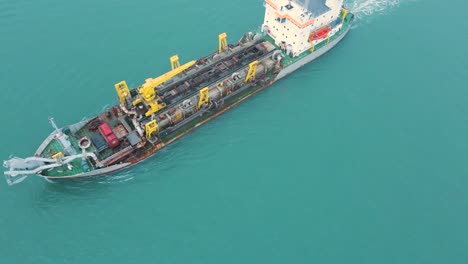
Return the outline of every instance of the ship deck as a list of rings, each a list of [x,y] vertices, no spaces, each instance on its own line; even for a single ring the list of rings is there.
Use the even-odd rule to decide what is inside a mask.
[[[42,175],[47,176],[52,176],[50,175],[59,176],[65,176],[78,174],[83,172],[80,160],[75,160],[70,163],[70,168],[65,166],[55,168],[50,170],[44,171],[43,170]],[[45,157],[49,157],[57,153],[63,152],[65,151],[63,146],[58,139],[53,139],[47,146],[44,150],[43,154],[40,156]]]
[[[51,176],[58,177],[76,175],[85,172],[82,163],[82,158],[74,160],[70,164],[71,166],[63,165],[65,166],[57,167],[40,173],[45,176]],[[73,149],[77,153],[82,153],[78,143],[81,138],[86,137],[90,139],[100,135],[99,130],[91,130],[86,126],[73,133],[66,129],[63,130],[71,144]],[[44,149],[40,155],[41,157],[48,158],[60,152],[67,154],[64,146],[58,139],[54,138],[49,143]],[[95,145],[91,144],[89,148],[85,151],[95,153],[98,159],[102,160],[125,147],[124,145],[114,148],[106,148],[100,151],[97,150]],[[103,121],[109,124],[113,128],[119,124],[120,122],[117,117],[113,115],[109,118],[102,114],[96,118],[104,119]],[[93,168],[93,164],[86,160],[87,165],[91,168]],[[108,111],[103,112],[107,113]]]

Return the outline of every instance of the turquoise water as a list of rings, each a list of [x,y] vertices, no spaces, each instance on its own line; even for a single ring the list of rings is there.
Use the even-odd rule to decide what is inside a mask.
[[[31,177],[14,187],[0,182],[0,263],[361,263],[468,263],[468,104],[468,68],[466,2],[429,0],[353,0],[348,3],[357,14],[356,24],[348,37],[330,53],[201,128],[132,170],[92,181],[53,184]],[[125,78],[132,87],[169,69],[169,57],[177,52],[184,63],[217,49],[217,34],[226,31],[232,43],[262,22],[262,1],[175,0],[171,1],[117,1],[0,0],[0,104],[1,116],[0,158],[30,155],[51,129],[46,117],[53,115],[60,126],[95,114],[116,101],[113,84]]]

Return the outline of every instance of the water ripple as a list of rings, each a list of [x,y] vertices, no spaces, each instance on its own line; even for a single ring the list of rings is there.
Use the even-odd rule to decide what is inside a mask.
[[[353,0],[355,1],[350,1],[347,5],[349,8],[355,15],[358,21],[363,21],[367,18],[376,14],[383,14],[389,10],[396,7],[400,5],[400,0]]]

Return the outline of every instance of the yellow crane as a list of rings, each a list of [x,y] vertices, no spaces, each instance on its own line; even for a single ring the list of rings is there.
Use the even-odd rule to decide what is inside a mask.
[[[165,104],[161,104],[157,102],[157,95],[155,89],[160,85],[178,75],[192,66],[197,62],[193,60],[166,73],[156,78],[151,78],[147,79],[145,83],[139,88],[139,91],[141,98],[136,99],[133,103],[134,106],[140,103],[144,100],[148,104],[150,108],[145,115],[149,116],[157,112],[161,109],[165,107]]]

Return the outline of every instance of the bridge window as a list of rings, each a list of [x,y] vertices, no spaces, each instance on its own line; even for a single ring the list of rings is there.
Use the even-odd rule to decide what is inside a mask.
[[[286,22],[286,18],[282,18],[282,19],[278,17],[275,19],[275,20],[280,23],[285,23]]]

